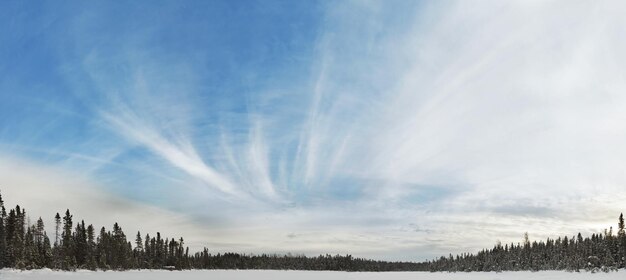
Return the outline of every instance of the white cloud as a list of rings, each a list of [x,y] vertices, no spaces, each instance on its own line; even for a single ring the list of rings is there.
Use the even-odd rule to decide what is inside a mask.
[[[64,215],[66,209],[70,209],[76,223],[85,220],[87,224],[93,224],[98,231],[101,226],[111,229],[113,223],[118,222],[128,236],[134,236],[138,229],[142,231],[142,238],[147,232],[152,236],[160,231],[163,236],[174,237],[184,236],[190,244],[200,247],[206,240],[207,230],[196,224],[185,215],[165,210],[136,201],[125,199],[113,193],[107,192],[104,188],[88,178],[78,175],[74,172],[48,165],[42,165],[16,158],[4,153],[0,159],[0,185],[6,209],[12,208],[19,204],[27,213],[34,223],[39,216],[44,220],[49,237],[54,240],[54,216],[57,212]]]
[[[486,247],[498,238],[513,240],[524,230],[539,235],[575,233],[580,228],[564,221],[573,218],[588,231],[612,224],[621,210],[617,203],[626,194],[623,189],[626,179],[619,166],[625,166],[626,152],[622,144],[626,140],[624,84],[624,31],[618,27],[626,23],[621,15],[626,7],[621,2],[599,3],[581,1],[573,3],[553,2],[530,3],[522,2],[456,2],[446,7],[434,6],[415,12],[412,28],[385,26],[390,34],[363,47],[363,41],[373,38],[376,30],[366,28],[377,23],[388,24],[383,12],[367,13],[361,9],[335,8],[328,33],[351,30],[321,44],[319,59],[333,58],[318,72],[321,77],[310,92],[315,96],[308,125],[304,125],[302,148],[313,153],[304,157],[306,169],[316,177],[333,176],[360,179],[361,189],[368,192],[374,208],[403,203],[409,196],[439,188],[445,195],[443,200],[430,202],[414,201],[414,214],[419,223],[436,229],[448,244],[479,244]],[[513,218],[522,225],[508,226],[505,233],[497,228]],[[574,218],[576,212],[603,213],[579,219]],[[376,78],[371,73],[395,73],[395,77]],[[588,203],[585,199],[601,200],[603,203]],[[487,219],[492,223],[471,223]],[[304,176],[306,183],[314,176]],[[369,63],[377,68],[364,67]]]
[[[197,107],[205,93],[200,90],[202,70],[192,61],[182,61],[139,50],[118,55],[129,73],[116,74],[108,70],[109,57],[90,51],[84,66],[103,98],[93,106],[110,133],[126,138],[125,148],[142,147],[162,159],[168,165],[189,175],[182,184],[202,187],[203,195],[194,195],[198,188],[181,189],[193,205],[202,205],[210,197],[217,214],[193,210],[183,223],[176,224],[180,214],[164,213],[170,220],[153,224],[144,221],[153,208],[104,194],[87,181],[67,181],[67,171],[51,170],[13,160],[0,161],[7,185],[25,185],[43,194],[8,189],[7,197],[35,205],[34,214],[63,204],[92,220],[110,223],[106,208],[118,204],[120,213],[131,213],[125,223],[146,228],[173,228],[199,242],[208,238],[213,249],[232,250],[348,253],[403,259],[472,250],[491,245],[498,239],[506,243],[519,240],[525,230],[539,238],[549,235],[596,231],[614,222],[625,196],[626,177],[620,167],[626,165],[626,94],[626,65],[625,6],[622,2],[495,1],[473,2],[458,1],[415,7],[411,5],[389,6],[374,2],[341,2],[330,6],[311,67],[310,90],[305,94],[288,92],[294,87],[289,80],[256,90],[281,97],[303,97],[300,103],[249,104],[247,113],[215,111]],[[197,119],[214,122],[230,112],[240,120],[197,127]],[[206,220],[219,214],[228,222],[222,225]],[[71,190],[68,196],[58,195],[59,190]],[[281,115],[286,111],[300,111],[304,113]]]

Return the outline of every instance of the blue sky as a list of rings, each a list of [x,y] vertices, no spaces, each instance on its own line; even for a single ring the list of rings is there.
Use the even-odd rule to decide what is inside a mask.
[[[383,259],[416,260],[492,246],[495,241],[518,242],[526,230],[535,238],[567,234],[596,232],[612,224],[624,205],[626,177],[620,167],[626,165],[625,78],[626,46],[622,2],[609,2],[463,1],[182,1],[46,1],[40,2],[6,1],[0,4],[0,186],[9,203],[22,203],[34,216],[45,215],[71,207],[79,218],[107,225],[119,220],[128,232],[140,229],[184,236],[193,248],[207,246],[215,251],[318,253],[345,253]]]

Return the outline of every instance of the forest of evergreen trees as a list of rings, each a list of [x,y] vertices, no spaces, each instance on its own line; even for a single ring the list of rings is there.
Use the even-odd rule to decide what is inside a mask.
[[[102,227],[97,233],[93,225],[86,225],[84,221],[74,223],[72,215],[68,209],[62,217],[57,213],[55,218],[54,232],[51,240],[44,228],[44,222],[40,217],[34,225],[30,225],[26,210],[18,206],[7,212],[0,193],[0,268],[32,269],[43,268],[66,270],[84,269],[97,270],[158,269],[245,269],[310,270],[365,271],[392,271],[427,270],[426,263],[396,262],[377,261],[338,255],[321,255],[316,257],[267,255],[246,255],[234,253],[217,254],[213,255],[206,248],[202,251],[190,254],[189,248],[184,246],[184,238],[174,239],[164,238],[157,232],[155,236],[136,234],[133,241],[129,241],[121,227],[116,222],[111,230]]]
[[[607,272],[612,270],[623,269],[626,264],[626,235],[623,214],[620,214],[618,222],[617,233],[614,233],[612,227],[601,234],[594,234],[590,237],[584,237],[579,232],[576,236],[557,238],[539,242],[535,241],[531,242],[526,232],[523,243],[502,245],[498,244],[491,249],[486,249],[474,254],[467,254],[445,257],[429,262],[430,271],[511,271],[528,270],[532,271],[545,270],[561,270],[576,271],[585,270],[594,272],[599,271]]]
[[[0,268],[32,269],[43,268],[66,270],[85,269],[98,270],[157,269],[256,269],[299,270],[374,271],[508,271],[530,270],[609,271],[624,268],[626,264],[626,238],[623,215],[620,215],[616,234],[611,227],[603,233],[584,238],[580,233],[576,236],[530,242],[526,233],[523,243],[498,245],[474,254],[465,254],[446,257],[424,262],[391,262],[354,258],[350,255],[342,256],[321,255],[316,257],[267,255],[246,255],[234,253],[212,254],[206,249],[190,254],[189,248],[184,246],[184,238],[174,239],[164,238],[157,232],[155,236],[136,234],[133,241],[129,241],[121,227],[115,222],[111,231],[103,227],[97,233],[93,225],[86,225],[84,221],[74,223],[72,215],[68,209],[62,217],[56,213],[53,240],[48,236],[41,218],[31,225],[25,209],[17,206],[7,212],[0,193]]]

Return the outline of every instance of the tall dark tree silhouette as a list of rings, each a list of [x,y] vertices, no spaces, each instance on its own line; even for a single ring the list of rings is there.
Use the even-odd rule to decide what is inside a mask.
[[[70,213],[69,209],[67,209],[64,217],[63,218],[63,228],[61,244],[61,251],[62,269],[69,270],[76,269],[76,254],[75,248],[76,248],[72,232],[73,223],[72,219],[73,217]]]
[[[476,253],[453,255],[419,263],[411,262],[386,262],[355,258],[350,255],[321,255],[316,257],[268,255],[246,255],[234,253],[211,254],[207,248],[191,254],[182,237],[178,239],[163,237],[159,231],[154,237],[147,233],[143,240],[139,231],[132,242],[128,240],[121,226],[115,222],[111,232],[102,227],[97,236],[93,225],[86,226],[84,221],[74,224],[72,215],[68,209],[62,219],[58,212],[55,216],[55,243],[51,245],[41,218],[33,225],[27,225],[26,211],[19,206],[6,212],[0,195],[0,267],[28,269],[45,267],[64,270],[85,269],[119,270],[132,269],[286,269],[309,270],[378,271],[403,271],[410,270],[453,271],[556,270],[574,270],[608,271],[623,268],[626,255],[626,238],[623,214],[619,218],[615,235],[611,229],[585,237],[581,234],[542,241],[532,241],[528,233],[524,233],[521,242],[502,245],[499,241],[493,248],[480,250]]]
[[[58,212],[57,212],[55,216],[55,241],[54,245],[57,246],[61,245],[60,244],[60,232],[61,222],[61,218]]]
[[[618,259],[620,268],[625,268],[626,266],[626,232],[624,218],[623,213],[621,213],[619,217],[618,224],[617,242],[618,250],[618,255],[622,257]]]
[[[4,201],[3,201],[1,193],[0,194],[0,269],[4,268],[6,265],[5,257],[6,251],[6,237],[7,239],[6,233],[5,224],[7,216],[5,207],[4,206]]]

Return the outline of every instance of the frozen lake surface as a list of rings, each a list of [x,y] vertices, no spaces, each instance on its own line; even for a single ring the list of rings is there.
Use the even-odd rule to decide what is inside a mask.
[[[423,279],[427,280],[460,279],[487,279],[491,280],[499,279],[503,280],[514,279],[565,279],[569,280],[584,279],[626,279],[626,270],[609,273],[576,273],[552,271],[536,272],[519,272],[485,273],[478,272],[466,273],[440,273],[418,272],[342,272],[290,271],[244,270],[220,270],[172,271],[150,270],[117,272],[96,272],[88,271],[64,272],[48,270],[18,271],[5,269],[0,271],[0,280],[26,280],[30,279],[35,280],[43,279],[50,280],[70,279],[91,280],[119,280],[149,279],[204,280],[208,279],[229,280],[257,279],[286,280],[298,279],[303,280],[316,279],[329,280],[340,279],[389,280],[409,280]]]

